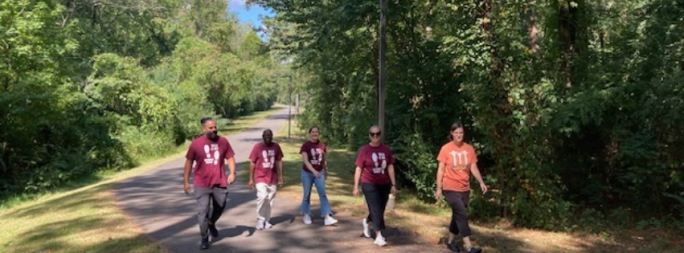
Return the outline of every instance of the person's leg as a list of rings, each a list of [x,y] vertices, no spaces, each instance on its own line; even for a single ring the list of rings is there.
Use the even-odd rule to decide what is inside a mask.
[[[326,217],[332,214],[331,211],[329,202],[326,193],[325,171],[321,171],[321,176],[318,178],[314,178],[314,183],[316,187],[319,198],[321,211],[321,217]]]
[[[467,193],[461,192],[446,191],[444,194],[449,205],[452,209],[453,219],[457,225],[454,229],[450,229],[451,234],[452,233],[458,234],[462,237],[466,237],[472,235],[468,225],[467,218],[466,203],[464,203],[464,195],[467,195]]]
[[[226,200],[227,198],[228,192],[227,188],[214,187],[212,190],[212,198],[211,196],[213,206],[209,221],[208,222],[208,228],[213,238],[218,236],[218,231],[215,226],[215,224],[221,216],[225,209]]]
[[[481,249],[473,247],[470,240],[472,233],[470,229],[468,219],[467,210],[469,203],[469,199],[470,191],[465,192],[459,192],[460,197],[463,204],[463,213],[460,218],[458,223],[460,223],[459,228],[463,227],[467,229],[466,233],[461,232],[461,236],[463,237],[463,241],[465,250],[469,252],[481,252]],[[462,228],[458,230],[463,231]]]
[[[208,220],[207,216],[209,211],[209,205],[212,192],[210,188],[198,187],[194,188],[195,197],[197,201],[197,215],[198,223],[200,231],[201,240],[200,249],[206,249],[209,247],[208,236]]]
[[[256,209],[257,215],[257,229],[263,229],[264,223],[266,219],[265,216],[266,212],[265,208],[266,209],[268,204],[266,203],[268,195],[268,185],[264,183],[258,183],[254,186],[256,187],[257,195],[257,211]]]
[[[268,204],[264,204],[268,206],[265,208],[264,217],[267,224],[270,220],[271,216],[271,212],[273,207],[275,196],[276,198],[277,185],[269,185],[268,187],[267,185],[268,193],[267,198]]]
[[[389,195],[391,191],[391,185],[379,185],[375,187],[377,187],[379,199],[379,204],[378,208],[380,209],[379,212],[380,215],[379,228],[375,229],[377,234],[381,234],[381,231],[385,229],[384,215],[386,207],[387,204],[389,199]]]
[[[310,199],[311,191],[315,176],[311,173],[310,172],[302,171],[301,174],[301,178],[303,189],[303,196],[301,205],[300,209],[300,213],[304,215],[309,215],[310,217]]]
[[[368,206],[369,214],[367,218],[367,223],[372,223],[375,230],[379,229],[379,225],[380,220],[377,214],[379,210],[378,204],[380,203],[379,193],[375,185],[366,183],[362,183],[361,186],[366,202],[367,206]]]
[[[382,222],[383,221],[382,214],[382,204],[381,190],[378,186],[371,184],[362,184],[362,189],[370,210],[370,217],[372,218],[373,226],[376,232],[375,244],[381,246],[387,245],[380,231],[384,229]]]
[[[198,223],[200,231],[200,234],[203,238],[208,236],[207,231],[207,223],[208,221],[207,216],[208,216],[210,200],[212,191],[211,192],[211,188],[199,187],[194,188],[195,197],[197,201],[197,215]]]
[[[452,216],[449,228],[449,232],[450,232],[447,244],[450,249],[454,251],[460,251],[456,243],[452,243],[455,241],[455,237],[460,233],[459,226],[457,220],[460,214],[461,210],[465,209],[462,200],[461,195],[456,192],[452,191],[443,191],[443,194],[448,204],[452,210]]]
[[[372,224],[371,209],[371,207],[368,200],[368,196],[365,192],[364,189],[364,185],[367,183],[361,183],[361,190],[364,194],[364,202],[365,202],[368,209],[368,213],[367,217],[362,220],[363,229],[363,233],[365,237],[371,237],[370,232],[369,224]]]
[[[224,210],[225,210],[227,197],[229,193],[227,189],[228,188],[224,188],[217,187],[213,188],[212,196],[213,202],[213,209],[210,221],[211,223],[215,223],[221,216]]]
[[[326,193],[326,186],[325,171],[321,171],[321,177],[314,180],[319,197],[321,210],[321,215],[324,219],[324,225],[335,225],[339,221],[332,217],[332,213],[328,199]]]

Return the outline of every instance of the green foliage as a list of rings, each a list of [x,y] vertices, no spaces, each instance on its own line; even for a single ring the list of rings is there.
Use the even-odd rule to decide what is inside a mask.
[[[230,118],[270,108],[279,90],[276,79],[285,69],[275,62],[264,44],[252,35],[238,38],[234,32],[238,24],[226,14],[226,1],[194,0],[189,6],[178,1],[159,0],[151,1],[46,1],[19,0],[1,2],[0,10],[0,52],[3,56],[0,60],[0,187],[3,196],[20,193],[27,194],[48,190],[80,177],[92,175],[99,170],[116,170],[127,169],[141,161],[163,155],[196,136],[199,130],[199,118],[208,116]],[[245,46],[233,49],[234,43]]]
[[[674,1],[657,0],[613,1],[517,1],[501,2],[486,0],[458,2],[438,1],[390,1],[387,19],[387,86],[385,139],[396,153],[400,179],[414,187],[422,198],[430,199],[434,191],[437,153],[446,140],[450,124],[458,120],[466,123],[466,141],[476,146],[480,160],[479,165],[491,192],[483,196],[474,193],[472,201],[473,215],[488,218],[503,216],[522,226],[551,229],[572,229],[573,215],[646,220],[666,218],[673,208],[683,208],[680,199],[684,191],[683,114],[684,29],[684,6]],[[267,22],[271,48],[283,59],[293,58],[298,74],[293,89],[306,98],[306,110],[300,121],[303,127],[318,125],[331,143],[355,149],[367,140],[365,130],[376,121],[376,86],[378,78],[378,30],[379,6],[377,1],[358,1],[352,4],[341,1],[258,0],[254,2],[273,8],[279,14]],[[683,216],[677,212],[672,218],[682,220]],[[596,221],[585,218],[587,224]]]

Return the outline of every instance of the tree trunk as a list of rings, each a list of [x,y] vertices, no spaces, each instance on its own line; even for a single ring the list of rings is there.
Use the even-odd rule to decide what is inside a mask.
[[[572,78],[573,74],[573,61],[576,48],[577,28],[576,30],[577,16],[577,7],[572,5],[571,4],[571,0],[564,0],[560,3],[559,10],[559,40],[561,44],[561,57],[560,70],[565,80],[565,87],[569,89],[573,87],[573,82]]]
[[[532,53],[537,53],[539,48],[538,41],[538,31],[539,31],[536,13],[535,11],[536,5],[536,0],[528,0],[528,2],[525,13],[526,12],[528,16],[529,26],[528,30],[529,42],[529,46]]]

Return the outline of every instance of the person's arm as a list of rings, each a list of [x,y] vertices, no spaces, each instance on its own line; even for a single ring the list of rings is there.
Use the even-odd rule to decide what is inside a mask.
[[[284,156],[284,155],[281,148],[279,144],[276,144],[275,158],[276,162],[277,170],[279,180],[278,184],[281,188],[284,184],[283,163],[282,158],[283,160]]]
[[[248,185],[249,189],[253,189],[254,185],[254,179],[255,165],[256,165],[254,161],[250,161],[249,177],[249,181]]]
[[[235,180],[236,167],[236,163],[234,157],[235,154],[230,143],[227,138],[222,138],[226,143],[226,150],[224,154],[224,156],[226,159],[226,163],[228,166],[229,170],[229,174],[227,178],[227,182],[228,184],[232,184]]]
[[[357,157],[355,162],[356,168],[355,167],[354,182],[354,188],[353,192],[354,196],[358,196],[359,194],[359,185],[361,177],[362,171],[362,167],[364,167],[364,163],[365,151],[364,145],[357,153]]]
[[[192,170],[193,161],[188,159],[187,158],[185,163],[184,170],[184,192],[187,194],[189,194],[190,190],[189,179],[190,174]]]
[[[228,180],[228,184],[232,184],[235,181],[236,165],[234,157],[231,157],[227,159],[227,163],[229,170]]]
[[[282,187],[284,183],[283,167],[283,163],[282,159],[281,159],[277,161],[277,167],[279,179],[279,186]]]
[[[353,192],[354,196],[358,196],[359,192],[359,183],[361,176],[361,168],[357,166],[355,169],[354,180],[354,188]]]
[[[307,169],[313,173],[316,178],[320,177],[320,174],[315,170],[310,162],[308,157],[308,153],[304,151],[304,152],[301,153],[303,158],[304,164]]]
[[[391,190],[391,192],[393,195],[396,194],[396,183],[395,170],[393,164],[390,164],[388,167],[388,171],[392,185]]]
[[[327,156],[324,152],[322,160],[322,165],[325,177],[326,180],[328,176]]]
[[[445,168],[445,164],[441,162],[438,162],[438,170],[436,178],[436,186],[435,197],[437,200],[441,199],[442,195],[442,182]]]
[[[483,194],[487,192],[487,187],[484,182],[482,178],[481,174],[478,167],[476,163],[473,163],[470,168],[471,172],[476,179],[480,185]]]

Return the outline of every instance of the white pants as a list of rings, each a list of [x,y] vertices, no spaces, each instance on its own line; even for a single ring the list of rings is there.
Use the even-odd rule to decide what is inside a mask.
[[[269,185],[265,183],[256,183],[257,197],[257,218],[259,222],[269,221],[271,217],[271,209],[276,193],[277,185]]]

